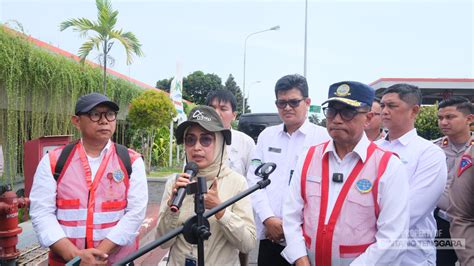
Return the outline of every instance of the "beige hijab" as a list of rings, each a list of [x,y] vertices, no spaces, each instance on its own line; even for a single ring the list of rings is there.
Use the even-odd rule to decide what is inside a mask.
[[[202,169],[199,169],[197,176],[202,176],[206,178],[206,181],[210,181],[215,179],[217,177],[218,179],[222,177],[230,174],[231,170],[226,164],[227,158],[227,154],[226,149],[224,143],[224,138],[221,132],[215,132],[215,137],[214,156],[212,161],[210,165]],[[183,132],[185,137],[187,133],[190,127],[189,127]],[[186,162],[188,162],[187,153],[186,155]],[[208,132],[208,131],[201,127],[201,129]]]

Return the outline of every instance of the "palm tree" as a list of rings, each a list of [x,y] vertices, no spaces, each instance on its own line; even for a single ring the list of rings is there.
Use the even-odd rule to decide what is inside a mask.
[[[60,30],[62,31],[73,26],[73,30],[79,32],[81,37],[86,37],[90,31],[96,33],[92,36],[89,36],[88,40],[79,48],[78,54],[82,64],[93,48],[95,48],[102,53],[104,74],[103,84],[104,94],[106,94],[106,80],[107,60],[108,54],[114,43],[114,39],[118,40],[124,47],[127,55],[127,65],[131,64],[133,60],[132,56],[134,54],[138,56],[143,56],[140,42],[132,32],[123,32],[123,29],[118,30],[114,28],[116,24],[117,20],[118,11],[112,9],[110,0],[96,0],[96,4],[98,12],[98,17],[97,21],[92,21],[86,18],[79,18],[66,20],[60,24]]]

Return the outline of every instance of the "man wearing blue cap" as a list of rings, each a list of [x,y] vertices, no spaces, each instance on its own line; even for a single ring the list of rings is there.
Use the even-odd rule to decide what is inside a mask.
[[[290,262],[299,265],[399,265],[409,224],[408,201],[408,183],[402,163],[394,154],[384,151],[368,140],[363,129],[374,115],[370,111],[374,96],[374,89],[364,84],[352,81],[338,82],[330,86],[327,104],[323,109],[327,120],[327,130],[333,140],[311,147],[299,161],[290,188],[290,194],[286,199],[283,206],[283,227],[288,245],[281,254]]]
[[[81,258],[81,265],[113,264],[136,250],[138,230],[144,219],[148,200],[147,185],[144,163],[140,155],[122,145],[114,144],[111,140],[116,128],[116,119],[119,106],[103,94],[93,93],[80,97],[76,103],[75,114],[71,118],[72,123],[81,132],[81,139],[77,141],[49,152],[40,162],[36,171],[30,196],[31,204],[30,213],[34,229],[41,245],[50,248],[48,265],[62,265],[77,256]]]

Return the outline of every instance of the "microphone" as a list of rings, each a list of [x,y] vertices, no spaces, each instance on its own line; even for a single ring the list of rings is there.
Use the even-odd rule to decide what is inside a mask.
[[[181,207],[183,201],[186,194],[186,188],[184,187],[180,187],[175,195],[171,205],[170,206],[170,210],[173,212],[178,212],[180,207]],[[187,175],[188,173],[191,177],[189,178],[191,179],[197,175],[199,169],[197,164],[196,163],[191,161],[187,163],[184,170]]]

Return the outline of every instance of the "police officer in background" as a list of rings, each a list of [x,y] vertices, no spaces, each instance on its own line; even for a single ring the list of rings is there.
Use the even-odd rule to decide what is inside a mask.
[[[446,187],[440,199],[434,212],[438,230],[437,238],[445,240],[450,238],[449,230],[451,218],[446,212],[449,205],[449,199],[448,192],[457,173],[459,168],[455,166],[455,161],[460,159],[468,148],[474,142],[474,138],[470,135],[470,125],[474,120],[472,113],[472,103],[465,97],[455,96],[448,99],[441,101],[438,106],[438,125],[440,129],[445,136],[433,142],[440,147],[445,153],[448,172],[448,177]],[[437,265],[454,265],[457,260],[456,254],[453,249],[437,249]]]
[[[285,76],[279,79],[275,86],[276,105],[279,115],[283,122],[282,124],[266,128],[259,136],[255,151],[252,158],[247,177],[250,187],[262,179],[254,174],[256,167],[265,162],[274,162],[277,166],[275,171],[270,176],[271,184],[264,189],[258,190],[252,194],[252,202],[257,230],[257,237],[260,241],[258,260],[258,265],[288,265],[288,263],[280,254],[284,247],[285,241],[282,224],[282,201],[288,193],[289,186],[299,156],[303,154],[303,151],[311,146],[328,140],[329,136],[324,128],[311,123],[306,119],[311,100],[308,96],[308,85],[306,79],[299,74]]]
[[[410,245],[402,260],[402,265],[434,265],[436,260],[436,250],[433,244],[436,233],[436,222],[433,216],[433,212],[446,184],[447,172],[444,153],[439,147],[419,136],[416,131],[415,124],[416,117],[420,110],[422,99],[421,92],[418,87],[408,84],[396,84],[387,88],[384,92],[381,101],[383,126],[388,129],[388,135],[375,143],[382,148],[396,153],[404,164],[409,181],[409,189],[410,226],[408,240]]]
[[[374,96],[374,89],[360,82],[348,81],[332,84],[329,89],[328,106],[323,108],[327,121],[327,129],[332,140],[312,147],[299,160],[290,188],[290,192],[284,203],[283,210],[283,224],[287,245],[282,253],[289,262],[299,265],[400,265],[409,223],[408,194],[409,194],[408,181],[402,162],[394,155],[379,148],[367,138],[364,128],[373,117],[373,113],[369,112]]]
[[[474,152],[474,145],[470,145],[464,154],[457,160],[455,165],[457,169],[449,194],[450,204],[447,211],[452,219],[450,226],[450,233],[452,238],[455,239],[465,240],[465,246],[455,246],[455,250],[461,266],[468,265],[474,265],[474,180],[474,168],[473,164]]]

